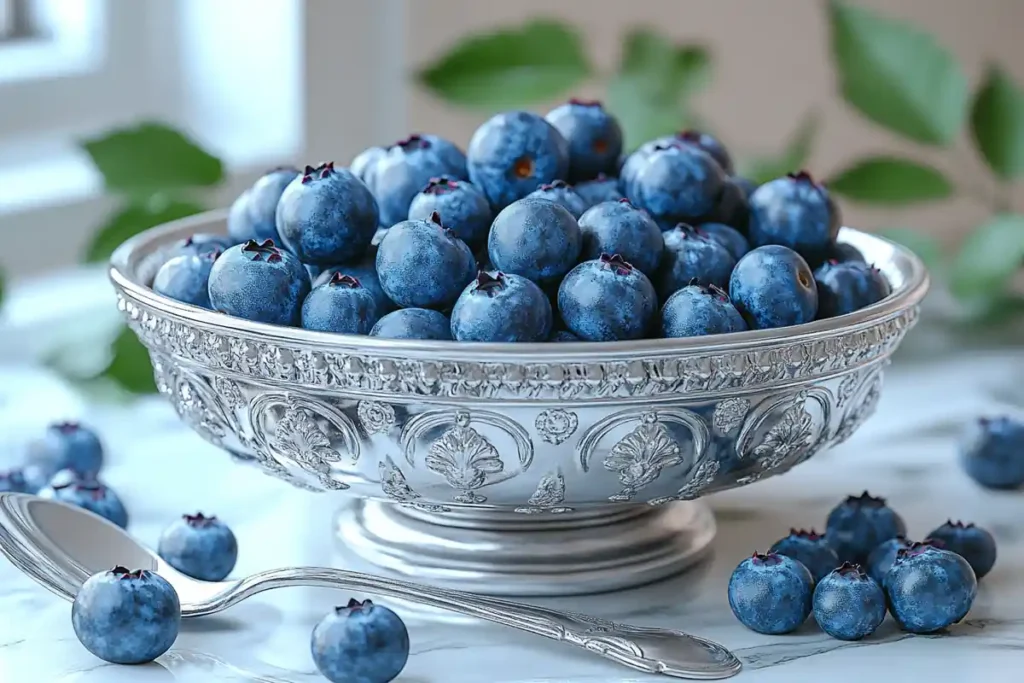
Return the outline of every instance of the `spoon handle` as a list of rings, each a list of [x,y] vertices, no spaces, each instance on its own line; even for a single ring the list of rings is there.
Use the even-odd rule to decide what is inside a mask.
[[[678,678],[709,680],[727,678],[739,672],[741,664],[733,654],[719,644],[674,630],[632,626],[577,613],[556,610],[337,569],[312,567],[275,569],[256,574],[241,580],[213,598],[202,603],[188,606],[185,616],[198,616],[220,611],[254,594],[275,588],[293,586],[317,586],[365,591],[402,599],[479,618],[576,646],[636,670]]]

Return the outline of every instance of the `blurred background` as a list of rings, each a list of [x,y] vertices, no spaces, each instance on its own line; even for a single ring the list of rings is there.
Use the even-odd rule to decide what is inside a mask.
[[[1024,259],[1024,101],[1024,3],[1019,0],[772,0],[633,0],[629,2],[510,0],[501,3],[447,0],[0,0],[0,270],[3,274],[0,351],[9,359],[28,355],[81,380],[103,375],[134,391],[152,391],[152,378],[139,346],[122,334],[101,267],[112,248],[131,235],[170,219],[225,205],[269,166],[348,160],[369,145],[384,145],[412,132],[439,133],[464,147],[476,126],[498,110],[521,107],[544,111],[571,96],[601,99],[623,121],[628,146],[687,127],[702,128],[725,140],[742,173],[760,181],[803,167],[825,180],[840,199],[846,224],[895,237],[926,258],[938,282],[925,327],[949,349],[967,343],[1021,342],[1021,264]]]

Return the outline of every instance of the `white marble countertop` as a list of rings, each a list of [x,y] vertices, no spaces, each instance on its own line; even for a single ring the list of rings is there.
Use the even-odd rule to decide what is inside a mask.
[[[673,627],[714,639],[734,650],[746,664],[739,681],[800,683],[828,679],[967,681],[982,676],[986,683],[1019,682],[1024,645],[1024,535],[1024,493],[989,493],[975,486],[956,466],[954,439],[960,423],[981,413],[1005,410],[1007,400],[1024,406],[1024,352],[976,355],[924,365],[898,362],[890,370],[878,414],[850,441],[783,476],[711,498],[720,526],[713,559],[677,578],[639,590],[549,603],[628,622]],[[998,564],[984,582],[969,618],[946,635],[925,637],[902,634],[889,618],[874,636],[858,644],[829,639],[810,621],[793,636],[759,636],[738,625],[728,608],[725,589],[730,571],[741,558],[768,545],[793,527],[822,526],[828,510],[845,495],[867,489],[886,498],[905,517],[912,535],[921,536],[950,517],[973,521],[992,530],[1000,544]],[[332,545],[332,500],[293,489],[237,464],[181,426],[160,398],[120,407],[89,407],[58,380],[39,371],[0,367],[0,466],[12,464],[18,446],[55,417],[79,417],[102,429],[110,453],[105,479],[121,493],[132,516],[131,531],[152,545],[162,527],[180,513],[200,510],[220,516],[233,526],[241,544],[238,574],[288,564],[355,565]],[[95,659],[77,643],[70,624],[70,607],[0,561],[0,681],[147,683],[160,681],[300,683],[320,681],[309,655],[309,634],[320,616],[350,596],[332,591],[295,589],[262,594],[219,616],[186,622],[174,648],[151,666],[121,667]],[[545,640],[482,622],[442,622],[409,615],[412,653],[400,683],[501,683],[658,681]]]

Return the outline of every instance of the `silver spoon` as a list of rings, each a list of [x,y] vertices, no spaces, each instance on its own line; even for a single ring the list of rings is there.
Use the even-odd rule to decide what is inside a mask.
[[[364,591],[398,598],[472,616],[574,645],[636,670],[678,678],[709,680],[726,678],[739,673],[741,662],[720,644],[673,630],[630,626],[571,612],[565,612],[343,570],[317,567],[273,569],[240,579],[218,582],[200,582],[177,571],[114,524],[81,508],[24,494],[0,493],[0,550],[19,570],[69,602],[89,576],[117,565],[155,571],[171,583],[178,593],[184,618],[214,614],[264,590],[292,586],[319,586]]]

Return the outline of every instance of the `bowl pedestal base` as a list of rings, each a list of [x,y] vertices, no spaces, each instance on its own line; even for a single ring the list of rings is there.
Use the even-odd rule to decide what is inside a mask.
[[[337,520],[337,537],[349,552],[393,576],[437,586],[487,595],[509,597],[548,597],[591,594],[635,587],[674,575],[702,559],[710,548],[716,529],[713,514],[700,502],[680,502],[654,507],[644,505],[603,507],[554,515],[546,513],[529,515],[508,511],[459,509],[444,513],[429,512],[384,502],[360,500],[340,511]]]

